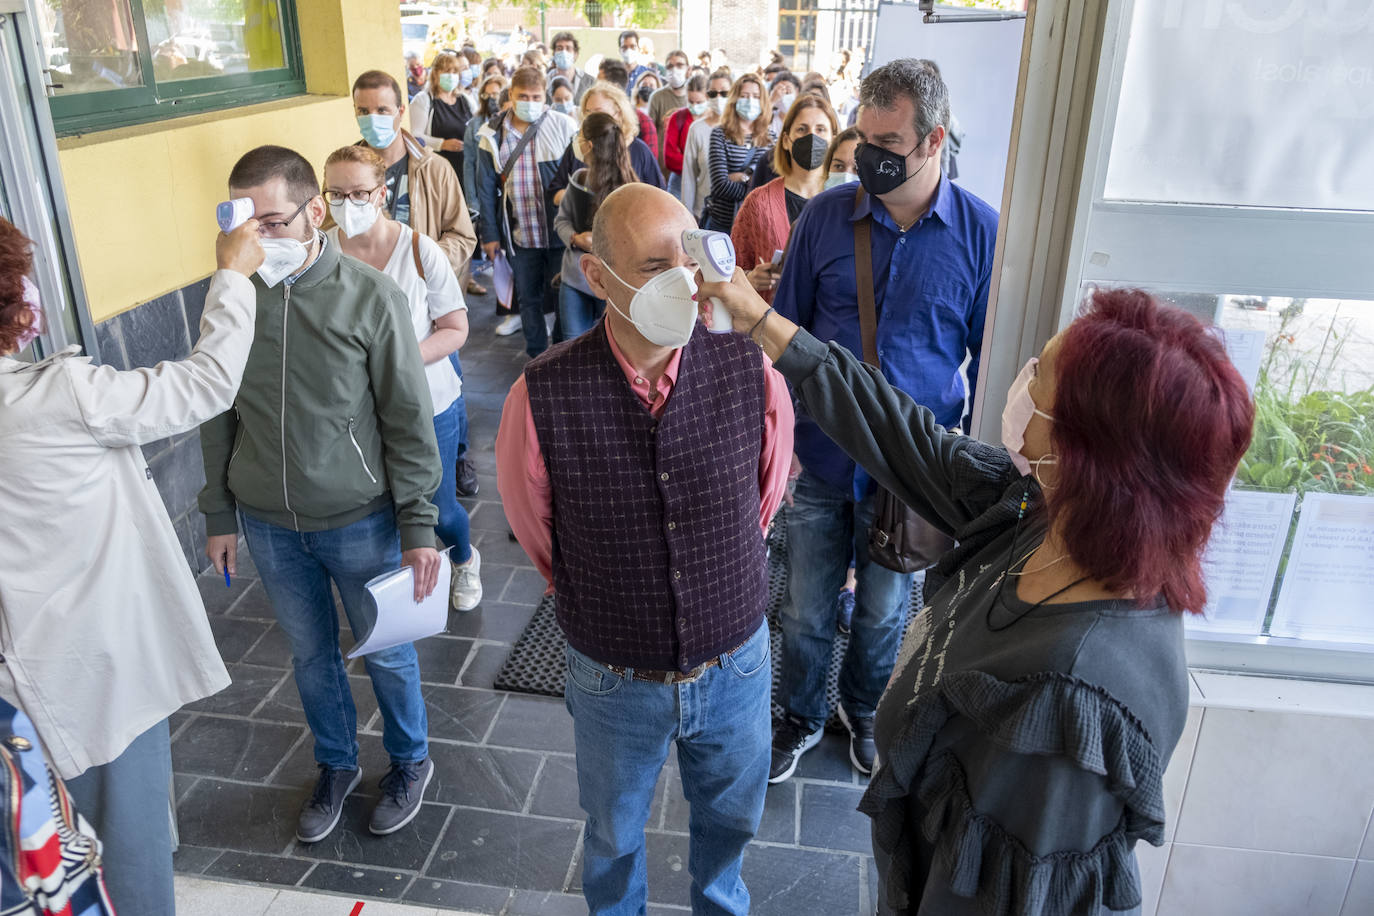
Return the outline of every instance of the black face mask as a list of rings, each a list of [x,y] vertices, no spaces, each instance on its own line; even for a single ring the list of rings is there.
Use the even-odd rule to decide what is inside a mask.
[[[794,163],[802,169],[809,172],[818,169],[823,163],[828,146],[828,141],[816,134],[807,134],[793,140],[791,154]]]
[[[637,94],[638,99],[642,102],[648,102],[652,95],[654,89],[648,86],[643,86],[638,89]]]
[[[880,196],[893,192],[919,173],[929,161],[929,156],[914,173],[908,175],[906,169],[906,159],[920,147],[920,140],[917,145],[905,155],[889,151],[868,143],[861,143],[858,148],[856,159],[856,166],[860,181],[865,191],[875,196]]]
[[[490,115],[494,115],[498,113],[499,109],[499,100],[494,97],[488,97],[483,101],[483,106],[486,112]]]

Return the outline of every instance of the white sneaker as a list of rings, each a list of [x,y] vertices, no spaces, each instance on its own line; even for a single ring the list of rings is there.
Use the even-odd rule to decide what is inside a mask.
[[[467,612],[476,608],[482,600],[483,590],[480,578],[480,555],[476,547],[472,547],[470,560],[462,564],[453,563],[450,602],[452,607],[461,612]]]
[[[518,332],[522,329],[522,320],[519,314],[513,314],[508,316],[496,327],[495,332],[498,336],[510,336]]]
[[[549,313],[545,315],[546,333],[550,336],[552,336],[557,316],[555,313]]]

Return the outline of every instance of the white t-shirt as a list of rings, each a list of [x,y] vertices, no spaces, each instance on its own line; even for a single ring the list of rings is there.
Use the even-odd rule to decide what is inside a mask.
[[[419,237],[419,252],[425,275],[423,281],[415,268],[411,239],[414,230],[402,223],[396,245],[383,271],[399,286],[408,299],[413,327],[418,341],[423,341],[434,333],[434,321],[454,311],[468,309],[450,262],[437,243],[422,233]],[[449,408],[461,393],[461,380],[447,355],[425,365],[435,416]],[[338,226],[328,229],[332,243],[338,244]]]

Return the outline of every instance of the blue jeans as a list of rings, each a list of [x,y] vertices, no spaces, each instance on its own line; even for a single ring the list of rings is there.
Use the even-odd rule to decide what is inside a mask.
[[[465,422],[460,422],[460,417],[466,420],[461,397],[433,419],[443,477],[438,491],[432,496],[439,513],[439,521],[434,533],[451,549],[449,556],[454,563],[465,563],[471,558],[470,523],[468,513],[458,501],[456,493],[456,466],[460,431]]]
[[[837,595],[844,585],[852,556],[856,573],[855,603],[849,643],[839,676],[840,701],[851,718],[872,716],[893,668],[900,645],[905,614],[914,575],[898,573],[870,561],[866,540],[874,515],[874,497],[870,496],[856,504],[851,497],[804,470],[797,482],[793,505],[788,514],[788,588],[781,610],[782,654],[780,701],[785,710],[814,728],[823,725],[829,713],[824,692],[836,628]]]
[[[250,551],[277,618],[290,643],[295,681],[308,724],[315,739],[315,761],[335,769],[356,768],[358,755],[356,710],[340,650],[338,617],[330,587],[331,580],[337,588],[354,635],[361,638],[364,625],[365,584],[375,576],[399,568],[401,557],[399,533],[393,508],[387,508],[349,525],[319,532],[297,532],[241,514],[242,524]],[[412,644],[406,644],[363,656],[383,719],[383,744],[393,763],[415,763],[427,757],[427,716],[421,690],[418,660]]]
[[[572,339],[591,329],[600,318],[606,308],[605,301],[573,287],[565,281],[560,285],[559,302],[559,321],[563,339]]]
[[[162,720],[140,735],[113,761],[90,768],[65,783],[81,815],[88,821],[103,844],[105,883],[118,913],[173,913],[175,908],[172,861],[172,821],[167,802],[172,768],[168,720]]]
[[[667,191],[674,197],[681,200],[682,178],[681,173],[670,173],[668,176]]]
[[[461,393],[457,401],[459,414],[458,418],[459,428],[458,450],[456,460],[460,462],[465,458],[468,447],[468,425],[465,404]],[[449,358],[461,382],[463,375],[458,350],[450,354]]]
[[[561,270],[563,248],[526,248],[512,243],[509,258],[512,268],[515,296],[519,303],[527,354],[533,358],[547,348],[548,342],[547,330],[543,318],[543,305],[554,276]]]
[[[647,912],[645,830],[657,780],[672,745],[676,743],[684,794],[690,805],[689,871],[692,877],[691,902],[693,914],[748,914],[750,897],[741,877],[742,855],[756,830],[763,811],[770,758],[770,700],[771,676],[768,632],[766,623],[742,646],[690,683],[669,686],[623,677],[576,650],[568,647],[565,701],[574,723],[580,805],[588,815],[584,831],[583,892],[592,916],[628,916]]]

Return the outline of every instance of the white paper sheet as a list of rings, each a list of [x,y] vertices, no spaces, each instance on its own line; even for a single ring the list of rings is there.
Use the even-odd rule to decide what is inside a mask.
[[[1228,493],[1223,516],[1215,527],[1202,563],[1209,598],[1203,618],[1190,614],[1185,621],[1190,630],[1247,634],[1260,634],[1266,616],[1276,574],[1290,527],[1296,494],[1233,490]]]
[[[1246,382],[1248,389],[1253,393],[1263,358],[1266,334],[1264,330],[1234,328],[1224,328],[1222,332],[1225,347],[1229,357]]]
[[[1374,644],[1374,497],[1309,493],[1304,497],[1294,541],[1271,627],[1271,635]]]
[[[513,298],[513,270],[503,251],[498,249],[494,258],[492,275],[494,290],[498,301],[504,308],[510,308]]]
[[[414,571],[410,566],[378,576],[367,583],[368,601],[364,612],[371,618],[371,628],[347,655],[349,659],[407,643],[442,632],[447,624],[452,567],[446,551],[442,555],[437,585],[428,598],[417,604],[414,600]]]

